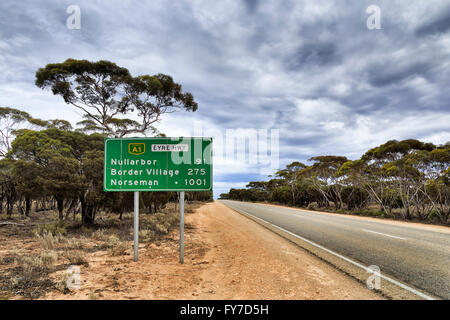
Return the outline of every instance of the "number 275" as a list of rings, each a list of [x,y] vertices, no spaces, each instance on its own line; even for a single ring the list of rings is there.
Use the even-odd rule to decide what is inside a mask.
[[[188,175],[196,175],[200,174],[201,175],[205,175],[206,173],[205,169],[203,168],[204,169],[200,169],[194,168],[196,169],[188,169]]]

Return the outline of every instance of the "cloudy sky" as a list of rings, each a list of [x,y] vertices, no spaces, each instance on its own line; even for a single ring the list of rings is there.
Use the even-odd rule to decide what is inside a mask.
[[[334,154],[356,159],[368,149],[392,139],[415,138],[439,144],[450,140],[450,3],[444,0],[382,1],[309,0],[260,1],[256,0],[124,1],[78,1],[72,0],[30,1],[0,0],[0,105],[18,108],[44,119],[63,118],[75,123],[80,120],[80,114],[60,98],[34,86],[34,74],[39,67],[68,59],[109,60],[129,69],[133,75],[164,73],[169,74],[195,97],[200,106],[198,112],[167,115],[156,127],[169,136],[196,134],[194,126],[203,130],[202,134],[213,136],[217,139],[216,152],[227,130],[240,129],[279,130],[279,167],[297,159],[304,162],[313,155]],[[231,187],[243,187],[248,181],[266,179],[261,164],[218,158],[215,162],[215,195],[226,191]],[[81,28],[77,30],[67,29],[66,22],[69,16],[66,12],[69,5],[78,5],[81,10]],[[370,5],[380,6],[381,29],[368,30],[366,22],[370,15],[366,11]]]

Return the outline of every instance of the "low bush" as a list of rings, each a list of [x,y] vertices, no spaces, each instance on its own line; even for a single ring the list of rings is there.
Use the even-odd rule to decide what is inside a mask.
[[[99,229],[97,230],[91,234],[91,237],[96,240],[101,241],[108,241],[108,235],[106,233],[105,229]]]
[[[82,251],[78,250],[66,250],[64,253],[64,257],[68,260],[71,265],[83,265],[88,266],[88,263],[84,257],[84,255]]]
[[[55,288],[62,293],[66,294],[67,293],[70,291],[69,286],[68,288],[67,282],[70,276],[68,273],[64,272],[58,278],[55,284]]]
[[[109,248],[113,256],[124,255],[128,249],[129,247],[128,243],[124,241],[122,241],[115,235],[111,235],[108,240],[108,242]]]
[[[67,250],[79,250],[83,249],[84,245],[84,238],[79,238],[81,239],[75,238],[71,238],[67,240],[66,247]]]
[[[316,210],[320,207],[319,206],[317,202],[312,202],[308,204],[307,209],[310,210]]]
[[[47,230],[42,233],[43,234],[35,233],[35,234],[43,249],[45,250],[49,250],[54,249],[59,242],[61,238],[57,236],[53,236],[52,232]]]
[[[58,236],[63,236],[67,234],[67,231],[65,226],[63,222],[59,222],[52,223],[40,224],[32,231],[37,235],[42,235],[46,233],[52,233],[50,234],[60,237]]]
[[[152,241],[155,237],[156,234],[155,233],[153,230],[144,229],[139,231],[139,240],[144,243]]]

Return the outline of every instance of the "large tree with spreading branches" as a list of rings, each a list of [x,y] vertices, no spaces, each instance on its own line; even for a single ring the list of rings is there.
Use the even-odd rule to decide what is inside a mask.
[[[36,73],[35,84],[42,89],[50,88],[54,95],[61,95],[65,102],[81,110],[84,120],[79,123],[87,131],[94,131],[101,132],[113,137],[122,137],[132,134],[144,134],[157,132],[154,125],[160,118],[162,114],[174,112],[179,109],[183,109],[187,111],[196,111],[198,106],[190,92],[183,92],[181,85],[175,82],[170,76],[162,74],[152,75],[142,75],[133,77],[127,69],[119,66],[112,62],[102,60],[95,62],[84,60],[67,59],[66,62],[49,64],[44,68],[40,68]]]

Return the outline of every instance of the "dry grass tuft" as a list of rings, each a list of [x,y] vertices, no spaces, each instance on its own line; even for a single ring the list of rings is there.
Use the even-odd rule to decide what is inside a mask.
[[[66,246],[66,250],[82,250],[85,244],[85,238],[69,238],[71,239],[67,239]]]
[[[44,250],[50,250],[55,249],[56,245],[58,244],[60,240],[60,236],[53,236],[52,232],[50,231],[45,231],[41,234],[37,233],[35,233],[35,235]]]
[[[66,294],[67,293],[70,291],[69,286],[68,288],[67,282],[70,276],[68,273],[64,272],[59,277],[56,283],[55,284],[55,288],[62,293]]]
[[[65,250],[64,254],[63,255],[69,262],[72,265],[81,265],[88,266],[88,263],[86,259],[85,258],[84,253],[80,250]]]
[[[110,250],[113,256],[125,255],[127,250],[129,249],[129,245],[126,241],[122,241],[115,235],[111,235],[108,239],[109,250]]]

